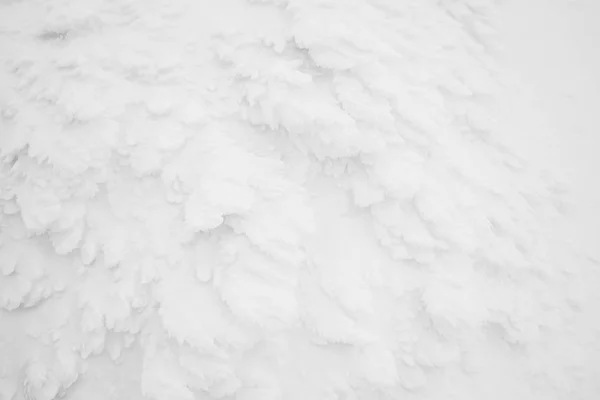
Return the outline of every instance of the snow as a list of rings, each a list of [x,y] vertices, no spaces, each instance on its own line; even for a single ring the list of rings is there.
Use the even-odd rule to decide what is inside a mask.
[[[597,75],[600,60],[595,49],[600,31],[593,21],[600,11],[598,4],[593,1],[553,1],[546,2],[533,1],[524,6],[518,6],[513,2],[500,9],[497,18],[506,42],[506,50],[501,56],[510,68],[507,72],[515,86],[511,100],[503,103],[501,109],[506,118],[505,140],[533,164],[550,171],[569,192],[576,205],[572,211],[569,221],[575,221],[570,230],[585,249],[598,257],[600,234],[600,192],[594,184],[598,167],[595,150],[598,144],[597,130],[599,118],[594,106],[600,102],[600,80]],[[536,11],[543,8],[544,12]]]
[[[596,399],[600,366],[598,313],[600,193],[592,183],[600,166],[595,156],[598,94],[595,19],[600,9],[594,1],[380,0],[70,1],[4,1],[0,6],[0,364],[0,399],[287,399]]]

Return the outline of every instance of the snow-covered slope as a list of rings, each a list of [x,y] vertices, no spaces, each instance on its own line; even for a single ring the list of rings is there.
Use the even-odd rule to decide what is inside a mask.
[[[39,1],[0,2],[1,207],[0,271],[0,398],[48,400],[64,395],[74,399],[237,399],[241,400],[372,399],[586,399],[580,387],[587,373],[586,342],[579,335],[587,299],[579,260],[547,230],[553,219],[561,217],[561,197],[553,179],[544,179],[500,144],[491,106],[502,85],[490,50],[495,42],[485,15],[492,3],[484,0],[407,0]]]

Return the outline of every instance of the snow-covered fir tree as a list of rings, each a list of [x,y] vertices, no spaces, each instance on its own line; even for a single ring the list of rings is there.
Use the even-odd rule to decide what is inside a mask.
[[[536,170],[501,146],[494,121],[493,98],[502,87],[501,72],[490,52],[496,42],[486,14],[492,0],[7,0],[0,3],[0,399],[171,400],[581,399],[584,382],[586,341],[576,335],[586,304],[578,258],[547,233],[549,220],[561,217],[561,199],[553,181],[541,180]]]

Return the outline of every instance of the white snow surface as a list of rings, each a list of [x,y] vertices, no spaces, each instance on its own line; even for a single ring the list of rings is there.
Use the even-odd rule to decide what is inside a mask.
[[[593,1],[541,0],[500,3],[490,0],[0,0],[0,400],[106,399],[202,400],[552,399],[589,400],[600,398],[600,308],[598,191],[589,187],[600,165],[594,158],[599,98],[598,58],[573,55],[593,51],[600,34],[595,22],[600,9]]]

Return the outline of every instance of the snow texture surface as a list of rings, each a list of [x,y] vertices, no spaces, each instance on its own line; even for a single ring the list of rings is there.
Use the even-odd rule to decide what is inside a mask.
[[[2,0],[0,8],[0,400],[103,399],[210,400],[540,399],[592,399],[599,394],[588,349],[598,345],[597,328],[589,326],[589,309],[600,301],[588,282],[597,282],[597,265],[565,243],[550,227],[566,218],[564,184],[504,146],[494,103],[506,89],[503,71],[493,56],[500,43],[488,16],[496,5],[490,0]]]

